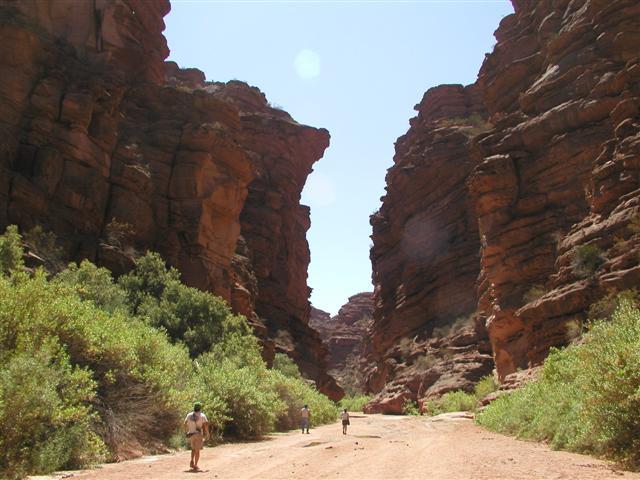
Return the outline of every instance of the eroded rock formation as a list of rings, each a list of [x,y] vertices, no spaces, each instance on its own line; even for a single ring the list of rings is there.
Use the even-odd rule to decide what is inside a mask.
[[[323,342],[329,351],[328,362],[329,372],[347,392],[355,393],[364,391],[364,377],[361,373],[369,367],[370,360],[364,356],[364,348],[373,320],[373,301],[371,292],[364,292],[349,297],[348,301],[340,309],[337,315],[331,317],[329,313],[312,307],[310,321],[311,327],[318,331]]]
[[[480,246],[477,224],[465,183],[474,165],[470,150],[472,137],[488,126],[477,88],[451,85],[430,89],[416,108],[418,115],[412,119],[408,133],[397,140],[394,164],[387,174],[387,192],[380,210],[371,217],[374,245],[371,251],[375,289],[375,319],[367,354],[375,360],[376,365],[368,374],[368,390],[379,393],[367,410],[400,413],[405,400],[415,400],[470,386],[493,368],[483,325],[474,323],[471,317],[476,308],[475,283],[480,270],[478,254]]]
[[[342,393],[325,371],[324,352],[316,333],[308,327],[309,308],[306,279],[309,254],[305,233],[309,226],[309,208],[300,205],[300,194],[313,163],[321,157],[330,139],[327,131],[297,124],[286,112],[272,108],[258,89],[236,81],[225,84],[205,81],[204,74],[196,69],[180,69],[174,62],[163,62],[169,52],[163,34],[163,17],[170,9],[169,1],[101,0],[92,2],[11,0],[0,6],[0,228],[15,222],[24,230],[39,224],[55,232],[71,259],[89,258],[118,272],[127,271],[135,254],[148,249],[158,250],[169,263],[178,268],[187,284],[216,293],[230,302],[235,310],[248,316],[263,343],[267,361],[278,347],[298,360],[302,370],[335,399]],[[290,337],[290,345],[275,341],[279,331]]]
[[[585,320],[589,306],[609,292],[637,287],[640,280],[640,184],[640,6],[635,0],[535,1],[512,1],[515,13],[504,18],[495,34],[498,44],[486,58],[474,87],[445,87],[440,96],[428,92],[422,109],[445,111],[448,105],[476,105],[473,100],[460,101],[460,91],[477,91],[480,117],[485,110],[491,129],[475,133],[470,143],[451,141],[439,168],[428,168],[443,141],[433,126],[420,131],[414,118],[409,134],[398,141],[395,163],[388,176],[388,192],[381,211],[371,219],[374,227],[372,257],[376,287],[376,310],[372,350],[379,365],[370,376],[370,389],[383,392],[377,403],[407,394],[388,392],[399,369],[392,359],[393,345],[415,334],[432,342],[434,323],[473,313],[474,331],[481,337],[488,334],[498,375],[502,378],[516,370],[541,363],[550,347],[566,345]],[[434,252],[446,247],[435,259],[445,256],[452,237],[440,222],[435,228],[441,235],[421,233],[419,227],[445,209],[459,212],[454,226],[467,232],[468,250],[460,250],[454,257],[466,267],[425,269]],[[429,190],[457,181],[460,186],[457,197],[443,203]],[[469,272],[461,279],[451,278],[458,290],[449,293],[438,279],[452,271]],[[422,206],[405,208],[394,196],[395,191],[407,192],[407,204]],[[401,181],[403,164],[410,164],[413,174]],[[414,262],[406,260],[406,251],[417,251]],[[461,124],[458,119],[449,119],[449,125]],[[470,279],[477,274],[476,291]],[[483,352],[482,342],[473,341]]]
[[[579,2],[514,2],[515,14],[505,18],[496,33],[497,45],[480,70],[478,83],[483,93],[485,106],[497,128],[476,140],[481,160],[468,180],[482,237],[482,275],[479,283],[480,309],[485,317],[500,377],[543,360],[551,346],[566,345],[573,324],[583,322],[589,305],[611,289],[623,289],[639,285],[640,273],[637,256],[639,237],[633,226],[639,215],[640,129],[640,5],[634,0],[594,1]],[[532,285],[538,285],[537,292],[531,292]]]

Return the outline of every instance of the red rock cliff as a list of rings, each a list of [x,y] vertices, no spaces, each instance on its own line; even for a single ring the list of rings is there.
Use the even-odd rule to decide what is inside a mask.
[[[551,347],[567,344],[573,325],[583,322],[588,306],[612,289],[618,290],[637,286],[640,276],[638,261],[638,235],[633,226],[639,217],[640,108],[640,5],[635,0],[589,1],[580,2],[558,1],[514,1],[515,14],[505,17],[496,33],[497,46],[481,67],[478,83],[495,129],[477,140],[480,160],[469,179],[482,242],[479,308],[484,314],[500,376],[540,362]]]
[[[336,378],[341,386],[351,393],[363,392],[364,386],[362,373],[368,366],[369,360],[364,355],[364,345],[372,324],[373,304],[372,293],[364,292],[349,297],[348,302],[340,308],[339,313],[332,318],[329,313],[312,307],[310,325],[318,331],[323,342],[327,347],[329,352],[328,363],[329,373]]]
[[[395,162],[387,177],[387,193],[380,211],[372,217],[374,246],[371,253],[374,270],[376,309],[371,352],[378,364],[369,377],[370,390],[382,392],[371,408],[390,411],[398,408],[399,398],[419,398],[426,379],[397,378],[408,363],[395,350],[415,351],[438,336],[437,324],[446,329],[455,316],[472,314],[470,350],[484,355],[483,339],[487,334],[499,377],[542,362],[550,347],[566,345],[576,328],[585,320],[588,307],[607,293],[637,286],[640,281],[639,249],[640,97],[640,5],[633,0],[533,1],[513,1],[515,13],[504,18],[496,32],[497,46],[486,58],[474,87],[439,87],[427,92],[407,135],[397,142]],[[459,125],[479,127],[467,130],[472,141],[461,139]],[[475,114],[488,119],[488,124],[460,120]],[[465,371],[465,360],[454,361],[451,368]],[[435,345],[436,356],[449,346]],[[456,388],[467,388],[456,380]]]
[[[163,63],[168,51],[163,34],[163,17],[170,9],[168,1],[100,0],[94,2],[10,0],[0,6],[0,228],[15,222],[24,230],[38,224],[55,232],[71,258],[89,258],[120,272],[127,271],[136,252],[154,248],[182,272],[185,283],[216,293],[232,303],[235,310],[248,316],[262,340],[267,360],[272,359],[275,332],[282,330],[294,339],[289,353],[300,361],[302,369],[335,399],[341,392],[325,371],[324,351],[308,325],[309,309],[306,277],[309,255],[305,234],[309,226],[309,209],[299,204],[300,194],[313,163],[321,157],[329,141],[328,132],[297,124],[287,113],[270,107],[262,92],[241,82],[208,83],[196,69],[180,70],[173,62]]]
[[[477,224],[465,183],[474,165],[471,154],[471,138],[487,126],[478,88],[450,85],[430,89],[416,108],[418,116],[412,119],[409,132],[397,141],[393,167],[388,171],[386,192],[381,209],[371,217],[373,229],[371,256],[375,289],[375,309],[371,340],[366,353],[375,361],[375,367],[368,372],[368,390],[378,394],[368,410],[400,413],[405,400],[415,400],[452,390],[471,387],[481,376],[491,372],[492,364],[484,327],[474,324],[472,317],[476,307],[475,284],[480,269],[478,255],[480,244]]]

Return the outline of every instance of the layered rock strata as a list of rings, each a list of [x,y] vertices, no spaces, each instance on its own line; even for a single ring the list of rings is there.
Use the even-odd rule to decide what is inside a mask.
[[[231,303],[234,310],[247,315],[263,342],[267,361],[273,357],[275,334],[282,329],[293,338],[289,352],[324,391],[337,398],[341,392],[324,370],[324,352],[315,332],[308,327],[309,308],[306,278],[309,255],[305,234],[309,226],[309,208],[299,205],[300,193],[312,166],[322,155],[330,140],[327,131],[300,125],[285,112],[270,107],[262,92],[241,82],[219,83],[206,82],[203,73],[193,69],[180,70],[174,62],[163,62],[169,52],[163,34],[163,17],[170,9],[168,1],[104,0],[95,2],[11,0],[0,5],[0,194],[0,227],[16,222],[24,231],[38,224],[56,233],[70,259],[91,259],[119,273],[131,267],[134,256],[148,249],[159,251],[168,262],[180,270],[185,283],[219,295]]]
[[[465,149],[455,154],[456,145],[449,146],[450,157],[435,168],[408,176],[403,188],[396,187],[406,152],[417,152],[418,162],[428,163],[442,140],[434,136],[434,128],[419,132],[414,118],[410,132],[398,142],[395,163],[388,176],[388,192],[381,211],[371,219],[374,227],[372,257],[376,287],[376,308],[372,351],[378,363],[369,378],[372,391],[384,390],[379,401],[401,395],[387,393],[397,367],[391,360],[392,346],[417,332],[417,344],[425,336],[432,339],[433,311],[441,311],[450,318],[473,313],[475,332],[481,337],[488,336],[499,378],[540,363],[552,346],[566,345],[580,330],[591,304],[609,293],[639,286],[640,278],[640,62],[640,6],[633,0],[571,2],[565,1],[513,1],[515,13],[504,18],[495,34],[497,42],[493,52],[485,58],[477,83],[471,87],[444,87],[442,97],[427,94],[428,109],[444,111],[448,105],[460,105],[460,91],[475,91],[490,123],[486,132],[476,131]],[[417,288],[407,289],[416,270],[425,263],[420,257],[440,248],[440,237],[411,232],[411,218],[419,225],[442,208],[437,200],[429,200],[431,185],[457,181],[467,184],[459,191],[466,199],[464,207],[459,201],[447,201],[447,208],[466,212],[455,224],[462,230],[466,219],[475,225],[474,247],[455,256],[470,265],[469,278],[477,274],[476,289],[468,282],[452,279],[458,288],[457,295],[446,294],[438,279],[448,270],[423,270],[415,276]],[[392,193],[396,190],[410,194],[415,189],[425,200],[421,207],[406,212]],[[409,234],[419,254],[412,263],[404,260],[401,237]],[[413,304],[417,306],[406,322],[395,320]],[[460,158],[469,158],[469,167],[461,173]],[[424,303],[416,302],[416,290],[424,292]],[[480,353],[486,350],[481,342],[474,341]]]
[[[505,18],[496,33],[497,45],[482,67],[478,81],[486,107],[496,128],[476,140],[480,160],[469,179],[482,242],[479,310],[484,314],[493,349],[497,370],[500,377],[543,361],[550,347],[565,345],[585,318],[590,305],[610,291],[636,287],[640,280],[638,221],[639,216],[640,130],[640,4],[630,0],[573,2],[514,2],[515,13]]]
[[[329,372],[347,392],[354,393],[362,392],[365,386],[363,382],[364,378],[362,374],[369,366],[369,359],[364,356],[364,345],[369,334],[373,319],[373,301],[371,292],[364,292],[349,297],[348,301],[340,309],[337,315],[331,317],[329,313],[312,307],[310,324],[319,334],[329,353],[328,360]]]
[[[375,362],[375,367],[368,372],[367,390],[380,393],[369,406],[369,411],[401,412],[404,401],[415,400],[470,386],[482,376],[492,371],[492,362],[485,329],[470,318],[476,309],[475,284],[480,270],[478,254],[480,247],[477,223],[465,183],[474,166],[471,151],[471,140],[479,131],[489,128],[478,88],[450,85],[430,89],[416,108],[418,115],[412,119],[409,132],[397,141],[393,167],[388,170],[386,192],[381,209],[371,217],[373,229],[371,256],[375,289],[375,309],[371,340],[366,352]]]

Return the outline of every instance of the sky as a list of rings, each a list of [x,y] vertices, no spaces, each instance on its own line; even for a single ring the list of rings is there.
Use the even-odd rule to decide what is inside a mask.
[[[182,67],[195,67],[203,71],[209,81],[242,80],[260,88],[272,104],[287,111],[300,123],[329,129],[332,143],[309,177],[302,195],[302,203],[311,206],[311,227],[307,235],[311,253],[308,284],[313,290],[310,302],[315,306],[334,315],[352,294],[372,290],[369,250],[371,246],[369,216],[380,207],[385,185],[386,170],[393,165],[394,141],[409,129],[409,120],[416,113],[413,109],[428,88],[441,84],[473,83],[486,53],[490,52],[495,42],[493,34],[501,18],[513,11],[509,0],[277,0],[172,0],[172,11],[165,19],[170,58]]]

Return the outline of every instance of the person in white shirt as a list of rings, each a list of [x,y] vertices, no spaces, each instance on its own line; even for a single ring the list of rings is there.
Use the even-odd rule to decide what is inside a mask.
[[[349,418],[349,412],[348,414],[346,407],[340,415],[342,422],[343,435],[347,435],[347,427],[350,423]]]
[[[303,408],[301,410],[301,423],[302,433],[304,434],[306,428],[306,433],[309,434],[309,432],[310,410],[307,404],[305,404]]]
[[[188,414],[184,420],[183,425],[186,435],[189,440],[191,448],[191,455],[190,468],[193,470],[199,470],[198,463],[200,456],[200,452],[203,447],[204,440],[209,438],[209,423],[207,417],[202,411],[202,407],[201,403],[197,402],[194,405],[193,411]]]

